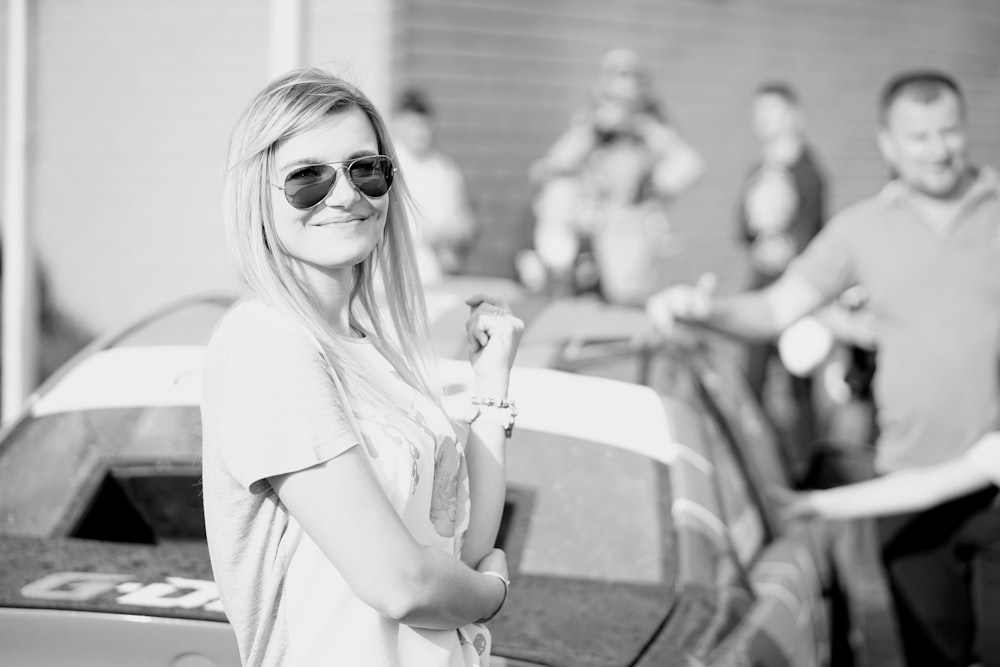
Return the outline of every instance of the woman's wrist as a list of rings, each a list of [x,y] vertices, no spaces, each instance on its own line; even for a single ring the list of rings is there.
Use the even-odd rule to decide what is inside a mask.
[[[474,395],[481,397],[499,400],[503,400],[507,398],[509,383],[509,374],[505,374],[504,377],[476,377],[474,383]]]
[[[502,428],[507,439],[511,437],[518,413],[516,405],[510,400],[473,395],[470,400],[469,411],[464,420],[471,426],[477,423],[487,423]]]

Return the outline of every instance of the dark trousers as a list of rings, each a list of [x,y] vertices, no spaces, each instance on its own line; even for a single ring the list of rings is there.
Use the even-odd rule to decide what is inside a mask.
[[[925,511],[881,518],[877,524],[882,559],[894,604],[900,642],[908,667],[966,667],[978,661],[985,667],[1000,666],[1000,509],[990,506],[998,490],[992,487]]]

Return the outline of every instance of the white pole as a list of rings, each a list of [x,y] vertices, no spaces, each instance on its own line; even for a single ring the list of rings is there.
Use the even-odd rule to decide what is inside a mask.
[[[269,75],[273,77],[302,65],[303,59],[303,0],[270,0],[269,9]]]
[[[34,268],[34,255],[27,210],[28,134],[27,118],[29,89],[28,72],[28,0],[8,0],[7,100],[5,173],[4,178],[2,303],[2,349],[0,387],[2,394],[0,417],[5,424],[14,418],[37,383],[38,333],[38,309]]]

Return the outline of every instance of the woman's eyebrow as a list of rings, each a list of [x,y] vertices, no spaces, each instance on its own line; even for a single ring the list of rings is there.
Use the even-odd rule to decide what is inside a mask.
[[[357,158],[369,156],[378,154],[377,150],[369,150],[361,149],[350,154],[344,160],[329,162],[321,158],[315,157],[304,157],[296,159],[279,167],[279,171],[283,172],[296,167],[302,166],[328,164],[335,164],[343,162],[347,162]]]
[[[284,171],[295,167],[311,165],[325,164],[324,160],[320,158],[308,157],[302,157],[287,163],[279,167],[279,171]]]

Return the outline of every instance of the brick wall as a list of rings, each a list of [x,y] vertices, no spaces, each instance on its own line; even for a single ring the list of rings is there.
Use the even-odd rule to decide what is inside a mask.
[[[599,55],[619,44],[639,49],[652,67],[655,84],[679,130],[705,155],[709,173],[673,211],[685,248],[670,264],[668,278],[686,278],[708,268],[721,273],[724,289],[739,286],[744,272],[742,253],[732,240],[735,192],[754,151],[746,114],[749,93],[762,78],[785,77],[802,90],[816,147],[831,176],[835,209],[873,191],[886,174],[874,148],[874,96],[886,76],[907,65],[933,65],[950,69],[964,81],[971,103],[975,157],[1000,164],[1000,4],[993,0],[492,0],[312,0],[303,4],[307,15],[307,63],[342,67],[385,107],[393,89],[412,83],[427,87],[441,111],[443,145],[465,165],[488,230],[473,255],[478,273],[508,275],[512,251],[529,243],[527,165],[540,156],[587,93]],[[219,220],[220,171],[227,133],[246,101],[267,78],[267,0],[37,0],[33,5],[35,61],[31,217],[56,304],[95,332],[117,325],[171,298],[234,283]],[[7,2],[0,0],[0,28],[5,26]]]
[[[739,182],[753,156],[754,147],[748,124],[748,99],[755,86],[764,79],[783,78],[799,88],[806,108],[812,140],[830,176],[833,211],[876,190],[887,173],[875,149],[875,98],[883,82],[896,71],[913,66],[941,66],[961,78],[971,103],[974,157],[987,162],[1000,162],[1000,2],[983,0],[402,0],[405,27],[397,82],[423,85],[439,103],[442,143],[464,164],[488,228],[472,259],[476,272],[509,273],[511,251],[530,242],[526,166],[541,155],[586,94],[600,54],[615,46],[631,46],[644,55],[653,72],[656,87],[677,127],[704,155],[708,168],[705,178],[673,209],[685,248],[671,263],[666,279],[687,279],[707,269],[718,272],[724,289],[736,289],[746,276],[742,251],[734,242],[734,213]]]

